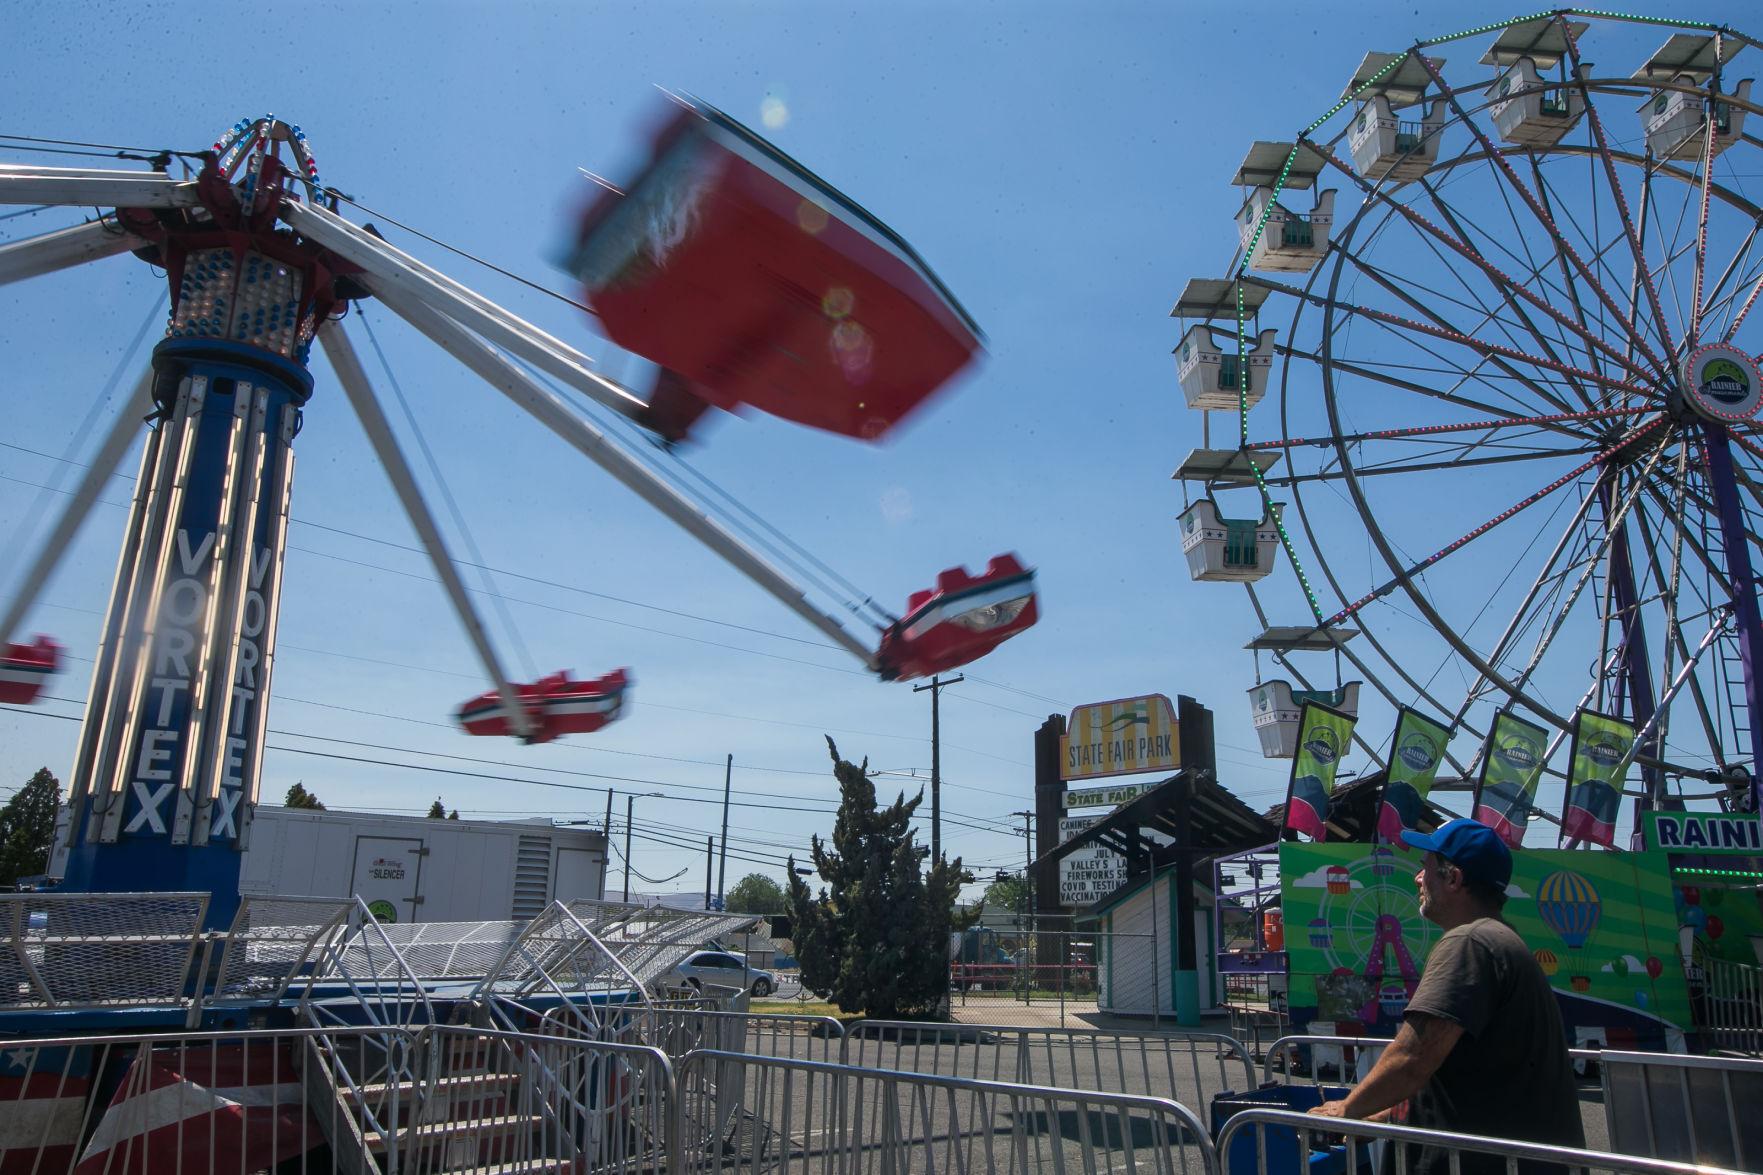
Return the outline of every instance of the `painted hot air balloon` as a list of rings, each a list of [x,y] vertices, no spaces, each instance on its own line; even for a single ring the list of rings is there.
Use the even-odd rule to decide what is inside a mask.
[[[1552,977],[1558,972],[1559,964],[1557,957],[1553,952],[1547,949],[1539,949],[1533,952],[1540,968],[1546,976]]]
[[[1570,951],[1580,951],[1595,930],[1601,917],[1601,898],[1592,883],[1578,873],[1562,870],[1549,875],[1539,885],[1536,898],[1539,915],[1547,926],[1560,936]]]

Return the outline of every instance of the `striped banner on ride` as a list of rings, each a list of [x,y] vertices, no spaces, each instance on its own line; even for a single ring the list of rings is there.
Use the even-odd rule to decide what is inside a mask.
[[[325,1142],[318,1124],[304,1108],[301,1082],[288,1042],[278,1042],[271,1047],[221,1044],[159,1049],[134,1059],[82,1154],[74,1175],[142,1175],[164,1171],[263,1171]]]

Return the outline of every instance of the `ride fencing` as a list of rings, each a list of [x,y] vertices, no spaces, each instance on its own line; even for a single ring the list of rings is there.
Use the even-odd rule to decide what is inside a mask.
[[[661,1170],[669,1153],[673,1083],[670,1065],[657,1049],[457,1026],[421,1028],[376,1026],[7,1040],[3,1058],[12,1077],[0,1081],[0,1170],[46,1175],[229,1175],[280,1169],[360,1175],[490,1168],[634,1173]]]
[[[1703,966],[1699,997],[1696,1001],[1699,1025],[1709,1048],[1763,1057],[1763,968],[1721,959],[1708,959]]]
[[[1173,1017],[1174,1005],[1168,970],[1169,945],[1166,934],[1120,932],[1053,930],[1026,925],[1013,929],[988,928],[964,933],[949,965],[950,1014],[953,1019],[978,1023],[1059,1026],[1090,1023],[1100,1013],[1145,1016],[1155,1024]]]
[[[1253,1089],[1256,1079],[1251,1057],[1240,1042],[1229,1036],[1200,1033],[1152,1033],[1108,1030],[862,1020],[846,1027],[844,1063],[863,1068],[897,1070],[961,1078],[1082,1089],[1103,1089],[1133,1095],[1171,1098],[1187,1106],[1206,1107],[1217,1093]]]
[[[1644,1157],[1418,1129],[1396,1125],[1335,1118],[1322,1118],[1286,1110],[1252,1108],[1239,1111],[1222,1126],[1215,1149],[1220,1171],[1235,1175],[1286,1175],[1304,1168],[1350,1172],[1375,1171],[1382,1175],[1406,1175],[1424,1161],[1437,1164],[1428,1169],[1456,1175],[1482,1175],[1485,1171],[1513,1175],[1540,1170],[1572,1171],[1577,1175],[1734,1175],[1737,1169],[1703,1166]],[[1326,1165],[1306,1164],[1303,1159],[1333,1149],[1337,1159]]]
[[[677,1068],[679,1173],[742,1171],[744,1175],[934,1171],[984,1173],[1145,1172],[1154,1175],[1214,1175],[1217,1169],[1209,1134],[1190,1110],[1169,1099],[1054,1088],[709,1051],[687,1055]]]

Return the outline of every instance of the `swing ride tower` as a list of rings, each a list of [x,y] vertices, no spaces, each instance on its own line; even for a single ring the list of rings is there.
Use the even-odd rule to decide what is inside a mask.
[[[239,909],[239,871],[260,784],[297,433],[314,385],[307,363],[316,340],[427,556],[491,687],[454,715],[467,734],[507,734],[528,743],[595,731],[620,715],[627,671],[580,681],[563,671],[524,685],[510,681],[340,319],[349,302],[374,299],[884,680],[934,674],[977,659],[1038,620],[1033,572],[1011,555],[998,555],[977,574],[949,567],[897,617],[844,581],[760,554],[714,506],[689,495],[585,409],[635,420],[652,440],[654,406],[598,372],[588,356],[341,216],[299,128],[271,117],[241,120],[205,153],[193,179],[154,172],[0,164],[0,203],[116,210],[86,224],[0,245],[0,285],[128,252],[166,271],[172,299],[167,331],[0,617],[0,702],[31,703],[60,659],[55,642],[11,643],[107,482],[145,430],[145,442],[71,776],[64,890],[78,893],[207,892],[206,927],[225,930]],[[728,161],[721,188],[658,195],[760,216],[752,185],[800,193],[840,224],[863,222],[871,236],[808,235],[796,263],[836,274],[841,294],[769,319],[793,339],[825,334],[836,358],[853,349],[912,355],[929,334],[949,351],[933,370],[832,362],[797,402],[763,404],[798,423],[873,439],[940,386],[980,344],[976,329],[909,246],[802,168],[761,169],[784,156],[716,111],[687,106],[674,130]],[[738,302],[746,257],[728,261],[699,241],[669,259]],[[685,418],[750,394],[731,374],[693,368],[692,393],[709,399],[673,414]],[[691,317],[665,284],[652,291],[655,313]],[[821,600],[829,598],[873,629],[856,633]],[[658,343],[657,363],[680,358]],[[659,161],[649,171],[678,182]]]
[[[171,317],[135,401],[146,401],[147,433],[71,780],[67,890],[121,892],[154,877],[158,889],[212,892],[209,925],[224,928],[236,909],[241,855],[258,790],[294,460],[293,443],[314,384],[306,363],[316,327],[339,302],[336,260],[275,224],[287,171],[265,142],[278,138],[309,161],[300,131],[274,122],[252,136],[239,126],[195,184],[198,204],[180,209],[125,209],[118,221],[144,244],[137,252],[165,270],[171,289]],[[133,440],[139,417],[124,413],[115,432],[119,446]]]

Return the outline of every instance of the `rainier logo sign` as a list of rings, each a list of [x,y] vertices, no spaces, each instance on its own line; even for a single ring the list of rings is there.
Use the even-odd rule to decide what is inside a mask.
[[[1735,421],[1752,419],[1763,405],[1763,378],[1753,358],[1739,348],[1726,344],[1711,344],[1696,349],[1687,360],[1682,373],[1685,399],[1699,414],[1715,420]]]

